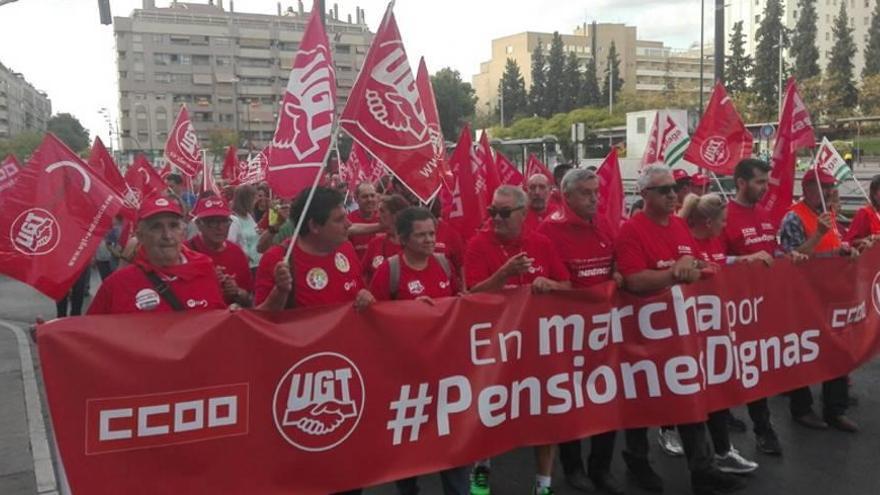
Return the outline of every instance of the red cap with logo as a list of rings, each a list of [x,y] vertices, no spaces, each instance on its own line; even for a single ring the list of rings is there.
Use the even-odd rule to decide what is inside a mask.
[[[192,216],[196,219],[211,217],[229,217],[232,213],[227,204],[223,199],[217,196],[210,196],[199,199],[192,212]]]
[[[678,182],[682,181],[691,180],[691,178],[685,170],[679,169],[672,169],[672,175],[675,181]]]
[[[690,177],[692,185],[700,187],[708,185],[710,181],[709,177],[704,174],[696,173]]]
[[[184,216],[178,201],[166,196],[158,195],[146,198],[141,204],[137,216],[138,221],[142,220],[161,213],[173,213],[180,216]]]
[[[806,171],[802,179],[802,186],[807,184],[816,182],[817,178],[818,178],[820,184],[825,185],[832,185],[836,184],[836,179],[822,167],[817,168],[812,168]]]

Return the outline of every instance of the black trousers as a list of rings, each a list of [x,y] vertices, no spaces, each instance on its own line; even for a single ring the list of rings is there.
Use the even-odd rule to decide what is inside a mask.
[[[611,465],[616,436],[616,432],[612,431],[590,437],[591,447],[588,460],[587,471],[590,476],[596,476],[609,472]],[[584,463],[582,458],[581,439],[559,444],[559,455],[564,473],[568,475],[584,469]]]
[[[706,424],[711,438],[715,453],[719,455],[723,455],[729,452],[731,447],[729,430],[727,424],[727,420],[730,413],[726,408],[709,414],[708,419]]]
[[[470,466],[465,466],[448,469],[439,472],[444,495],[469,495],[470,491]],[[413,477],[396,481],[397,490],[400,495],[417,495],[421,492],[418,486],[418,477]]]
[[[705,422],[676,425],[677,427],[688,464],[691,473],[705,472],[712,469],[712,456],[708,442]],[[648,463],[649,442],[646,428],[625,430],[626,448],[623,453],[624,459],[629,467]]]
[[[748,412],[753,424],[753,428],[755,432],[760,434],[772,429],[772,426],[770,422],[770,412],[767,398],[763,398],[747,404]]]
[[[56,302],[56,316],[59,318],[69,316],[77,316],[82,314],[82,309],[88,280],[91,274],[91,269],[89,265],[77,279],[68,294],[63,298]]]
[[[848,407],[849,396],[848,389],[848,376],[842,376],[822,383],[823,415],[826,418],[832,418],[845,414]],[[810,387],[803,387],[789,392],[790,402],[790,410],[793,417],[800,417],[810,412],[814,401]]]

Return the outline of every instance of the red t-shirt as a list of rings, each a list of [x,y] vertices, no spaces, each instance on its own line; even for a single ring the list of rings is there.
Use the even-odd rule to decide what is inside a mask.
[[[540,224],[546,219],[550,217],[559,210],[559,206],[556,204],[548,202],[544,212],[538,213],[527,207],[527,212],[523,227],[523,232],[531,232],[536,231]]]
[[[573,288],[584,288],[610,280],[612,275],[613,253],[614,242],[607,220],[597,215],[593,217],[593,221],[586,221],[570,211],[561,210],[540,224],[537,231],[550,239],[569,272]]]
[[[880,234],[880,215],[874,207],[869,204],[858,210],[853,218],[849,228],[846,233],[843,240],[848,243],[868,237],[872,235]]]
[[[292,252],[295,306],[290,299],[287,303],[287,307],[303,307],[352,302],[363,285],[361,277],[361,266],[350,242],[345,242],[332,254],[318,256],[307,253],[301,249],[299,245],[295,246]],[[257,270],[255,282],[255,305],[261,304],[268,296],[275,284],[274,277],[275,266],[281,261],[286,253],[288,242],[273,247],[263,254]]]
[[[196,251],[209,257],[212,261],[215,267],[221,268],[225,274],[233,275],[236,283],[238,287],[248,292],[252,292],[253,288],[253,284],[249,262],[247,256],[237,244],[226,241],[222,249],[215,252],[209,250],[202,239],[201,235],[198,235],[187,242],[187,246]]]
[[[523,252],[533,259],[532,267],[528,273],[510,277],[506,282],[506,286],[513,287],[532,283],[539,275],[556,281],[570,281],[569,273],[549,239],[545,236],[536,232],[524,232],[520,238],[503,242],[496,236],[493,230],[481,230],[468,243],[465,256],[465,275],[467,286],[471,287],[489,278],[513,256]]]
[[[437,222],[435,252],[440,253],[445,255],[451,264],[451,268],[455,276],[459,274],[464,262],[464,243],[460,234],[446,222]]]
[[[363,258],[369,243],[377,234],[366,234],[362,235],[350,235],[349,239],[354,248],[359,260]],[[356,210],[348,214],[349,221],[353,223],[378,223],[378,214],[374,212],[373,216],[369,218],[365,218],[360,210]]]
[[[400,274],[396,300],[411,300],[421,296],[427,296],[433,298],[437,298],[453,296],[457,291],[452,274],[447,275],[438,261],[432,255],[428,260],[427,266],[421,270],[416,270],[410,267],[405,261],[403,255],[399,255]],[[390,265],[387,258],[377,269],[370,285],[370,291],[377,300],[391,300],[390,273]]]
[[[708,262],[712,262],[721,265],[725,265],[727,257],[725,246],[720,236],[703,239],[693,238],[698,249],[698,253],[700,258]]]
[[[158,292],[142,270],[156,272],[174,294],[185,310],[222,309],[226,307],[212,261],[209,257],[193,251],[184,246],[181,253],[185,263],[168,267],[156,267],[149,264],[141,248],[132,264],[118,270],[109,276],[100,286],[87,311],[89,315],[149,312],[173,312],[173,308]]]
[[[756,253],[763,250],[772,255],[778,250],[777,237],[777,230],[768,213],[759,207],[746,207],[734,201],[729,201],[727,208],[727,215],[726,226],[721,235],[721,242],[727,255],[742,256]]]
[[[649,269],[656,270],[662,270],[670,268],[678,259],[685,255],[698,256],[699,251],[689,230],[684,220],[674,215],[669,217],[669,223],[665,226],[657,224],[648,218],[644,212],[639,212],[623,224],[615,245],[615,258],[617,262],[617,268],[622,275],[627,276]]]
[[[363,270],[363,278],[368,284],[376,270],[382,263],[386,259],[391,256],[402,253],[402,246],[391,241],[386,234],[379,234],[370,241],[361,262]]]

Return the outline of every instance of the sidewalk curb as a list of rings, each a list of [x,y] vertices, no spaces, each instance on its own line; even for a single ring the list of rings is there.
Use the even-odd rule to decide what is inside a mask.
[[[30,348],[30,341],[27,334],[20,328],[4,320],[0,320],[0,327],[6,328],[14,334],[17,340],[25,400],[31,451],[33,458],[35,481],[36,479],[37,495],[55,495],[59,493],[42,411],[41,397],[37,383],[35,370]]]

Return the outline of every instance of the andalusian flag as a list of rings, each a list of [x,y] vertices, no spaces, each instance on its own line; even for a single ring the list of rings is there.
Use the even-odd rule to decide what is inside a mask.
[[[814,161],[814,166],[820,167],[829,174],[834,176],[838,183],[848,178],[852,177],[853,174],[850,168],[834,147],[832,143],[824,136]]]
[[[642,160],[642,167],[658,164],[663,164],[672,167],[682,160],[685,152],[689,145],[690,139],[686,131],[676,124],[670,115],[664,111],[657,111],[649,136],[649,141]]]

